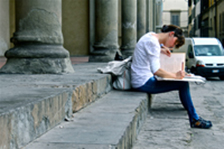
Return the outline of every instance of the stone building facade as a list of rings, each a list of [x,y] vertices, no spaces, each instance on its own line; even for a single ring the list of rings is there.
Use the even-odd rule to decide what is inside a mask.
[[[162,18],[163,23],[161,24],[173,24],[181,27],[183,30],[186,37],[188,36],[188,32],[187,28],[188,24],[188,2],[185,0],[163,0],[163,20]]]
[[[188,2],[189,18],[188,31],[190,36],[193,37],[215,37],[219,39],[222,43],[224,46],[224,24],[223,26],[224,20],[224,9],[223,11],[224,4],[224,0],[189,0]]]

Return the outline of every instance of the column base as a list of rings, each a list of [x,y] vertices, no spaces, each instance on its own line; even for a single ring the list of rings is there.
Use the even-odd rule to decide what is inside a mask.
[[[69,73],[73,73],[74,71],[74,70],[71,64],[70,58],[8,58],[6,64],[0,69],[0,73],[9,74],[54,74]]]
[[[69,52],[61,45],[56,45],[26,44],[20,45],[18,45],[13,48],[8,50],[5,54],[7,61],[5,65],[0,69],[0,73],[15,74],[55,74],[66,73],[70,73],[74,72],[69,56]]]
[[[69,57],[69,52],[61,45],[42,44],[34,44],[30,43],[32,44],[24,44],[18,45],[13,48],[9,49],[5,54],[6,58],[65,58]]]
[[[115,57],[117,51],[118,52],[120,53],[119,49],[105,49],[103,50],[96,50],[93,52],[91,54],[89,58],[89,61],[92,62],[106,62],[113,61]]]

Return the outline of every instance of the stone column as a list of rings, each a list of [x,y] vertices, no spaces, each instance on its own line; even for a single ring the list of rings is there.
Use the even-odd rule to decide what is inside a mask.
[[[61,29],[61,0],[20,0],[16,2],[16,31],[13,36],[11,40],[15,46],[14,48],[8,50],[5,54],[7,58],[7,62],[0,71],[2,73],[10,73],[33,74],[41,74],[54,73],[52,74],[63,73],[74,72],[73,68],[71,64],[69,56],[69,52],[63,47],[63,37]]]
[[[155,31],[153,27],[153,22],[154,24],[153,18],[154,14],[153,16],[154,12],[153,10],[154,0],[148,0],[146,1],[147,3],[147,9],[146,7],[147,11],[146,23],[147,21],[146,25],[147,23],[146,28],[146,32],[153,31]]]
[[[142,36],[146,33],[146,0],[137,0],[137,39],[138,41],[141,37]]]
[[[132,55],[136,44],[137,38],[137,26],[136,28],[137,20],[137,1],[135,0],[122,0],[122,44],[121,48],[123,57],[125,58]]]
[[[156,3],[156,31],[157,33],[161,32],[162,24],[163,9],[163,4],[162,0],[157,0]]]
[[[0,56],[4,56],[5,51],[8,50],[9,46],[10,32],[9,26],[10,28],[9,20],[10,16],[9,18],[9,1],[7,0],[2,0],[4,1],[0,1]]]
[[[95,61],[106,62],[114,59],[115,54],[119,47],[118,44],[118,0],[95,0],[95,38],[94,51],[92,51],[89,60],[91,61]]]

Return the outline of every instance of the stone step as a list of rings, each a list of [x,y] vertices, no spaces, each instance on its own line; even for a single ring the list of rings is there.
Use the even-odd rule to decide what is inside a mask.
[[[74,65],[75,73],[69,74],[63,74],[55,75],[51,74],[35,75],[21,75],[17,74],[13,75],[1,74],[0,77],[0,132],[1,136],[0,143],[0,148],[6,149],[7,148],[13,149],[22,147],[26,145],[56,126],[65,119],[70,119],[73,113],[79,111],[98,99],[111,90],[111,76],[108,74],[101,74],[96,71],[98,67],[107,65],[105,63],[83,63],[85,64]]]
[[[70,149],[129,149],[131,148],[144,121],[148,112],[148,105],[150,100],[149,96],[145,93],[126,91],[117,91],[113,90],[103,97],[84,109],[74,114],[72,121],[67,122],[63,122],[34,141],[26,146],[25,149],[59,149],[63,148]]]

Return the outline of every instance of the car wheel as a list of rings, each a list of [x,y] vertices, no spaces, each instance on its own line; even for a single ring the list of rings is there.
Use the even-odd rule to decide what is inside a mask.
[[[224,80],[224,76],[220,76],[220,78],[219,76],[220,80]]]

